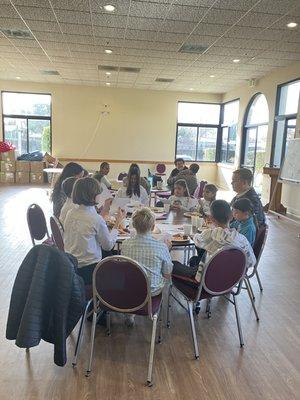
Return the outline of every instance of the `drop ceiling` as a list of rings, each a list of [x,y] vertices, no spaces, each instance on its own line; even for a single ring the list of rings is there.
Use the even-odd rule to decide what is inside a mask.
[[[106,0],[0,0],[0,79],[14,79],[18,77],[25,81],[102,86],[109,82],[111,87],[165,90],[223,93],[252,79],[258,79],[276,68],[283,67],[300,60],[300,0]],[[202,53],[184,53],[178,51],[184,45],[206,49]],[[29,38],[15,38],[8,34],[9,30],[19,30],[30,33]],[[104,12],[104,4],[113,4],[116,8],[113,13]],[[100,65],[116,67],[108,76]],[[298,23],[298,27],[289,30],[286,25],[292,21]],[[41,71],[58,71],[59,75],[49,75]],[[232,59],[239,59],[240,63],[234,64]],[[140,72],[125,72],[133,68]],[[111,54],[106,54],[105,49],[113,50]]]

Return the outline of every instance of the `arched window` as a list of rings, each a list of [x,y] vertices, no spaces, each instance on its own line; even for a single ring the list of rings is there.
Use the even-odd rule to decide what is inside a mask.
[[[242,148],[241,166],[252,170],[254,174],[254,186],[259,193],[261,193],[262,187],[262,172],[265,161],[265,151],[266,147],[269,117],[269,110],[266,98],[262,93],[257,93],[250,101],[245,115]]]

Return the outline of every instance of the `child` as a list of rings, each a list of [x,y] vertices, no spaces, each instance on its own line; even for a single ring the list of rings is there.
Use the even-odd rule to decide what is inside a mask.
[[[203,199],[199,199],[199,210],[200,214],[203,214],[203,216],[210,216],[210,207],[213,201],[216,200],[217,188],[215,185],[211,184],[206,184],[204,188],[203,195]]]
[[[179,180],[175,182],[174,187],[174,194],[167,200],[170,204],[170,209],[173,210],[177,210],[190,211],[194,209],[195,207],[189,194],[189,192],[185,180]]]
[[[246,237],[253,248],[253,246],[255,241],[257,228],[254,217],[253,212],[254,214],[253,207],[249,199],[245,198],[240,198],[235,201],[232,206],[233,212],[233,216],[234,220],[230,224],[230,228],[235,228],[238,232]]]
[[[133,226],[136,231],[136,236],[132,238],[125,240],[122,245],[121,254],[131,258],[136,261],[142,266],[149,277],[151,288],[151,292],[152,296],[158,295],[162,290],[167,279],[169,279],[172,271],[173,265],[168,248],[166,244],[153,238],[151,235],[155,225],[155,217],[149,208],[142,208],[137,210],[133,213],[132,220]],[[133,316],[128,316],[126,321],[127,325],[132,326],[134,322]]]
[[[77,180],[74,186],[72,195],[73,203],[78,205],[78,208],[74,208],[68,212],[65,220],[64,229],[64,239],[65,251],[76,257],[78,261],[78,273],[83,279],[86,285],[92,284],[92,277],[93,271],[98,262],[102,259],[102,249],[108,251],[112,249],[116,243],[118,232],[118,228],[125,217],[124,212],[119,209],[116,218],[115,223],[110,233],[102,216],[98,215],[95,207],[96,203],[96,197],[100,192],[99,182],[93,178],[88,177]]]
[[[127,198],[133,201],[138,201],[144,205],[149,205],[149,198],[147,192],[144,187],[140,183],[140,171],[139,167],[134,163],[130,168],[128,174],[126,182],[126,186],[120,188],[116,194],[115,198]]]
[[[256,260],[253,250],[248,240],[235,229],[229,228],[229,223],[232,217],[230,205],[225,200],[215,200],[211,205],[210,211],[211,213],[211,220],[215,226],[214,228],[204,230],[201,234],[195,234],[193,239],[196,246],[206,251],[201,260],[199,260],[200,265],[190,266],[186,266],[176,261],[173,262],[174,266],[173,270],[173,274],[178,275],[192,277],[196,279],[199,283],[201,275],[202,262],[206,262],[219,250],[230,245],[235,246],[243,250],[246,254],[246,267],[249,268],[254,267]]]
[[[67,199],[64,204],[61,210],[59,219],[62,225],[64,226],[64,224],[68,211],[74,208],[78,208],[78,205],[74,204],[72,198],[72,193],[74,185],[78,178],[74,177],[70,177],[66,179],[65,179],[62,184],[62,188],[64,192],[67,197]]]

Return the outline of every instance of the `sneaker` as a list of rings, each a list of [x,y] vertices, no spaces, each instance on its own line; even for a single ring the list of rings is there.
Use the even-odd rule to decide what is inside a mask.
[[[126,316],[125,314],[125,322],[124,320],[125,325],[129,328],[132,328],[135,324],[135,316],[131,314],[127,314]]]

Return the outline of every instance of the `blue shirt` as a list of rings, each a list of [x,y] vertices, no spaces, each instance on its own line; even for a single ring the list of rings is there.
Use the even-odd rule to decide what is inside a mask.
[[[253,248],[256,236],[256,229],[257,231],[256,225],[255,225],[253,216],[251,216],[245,221],[239,221],[235,220],[230,223],[230,228],[235,228],[238,232],[246,237]]]

